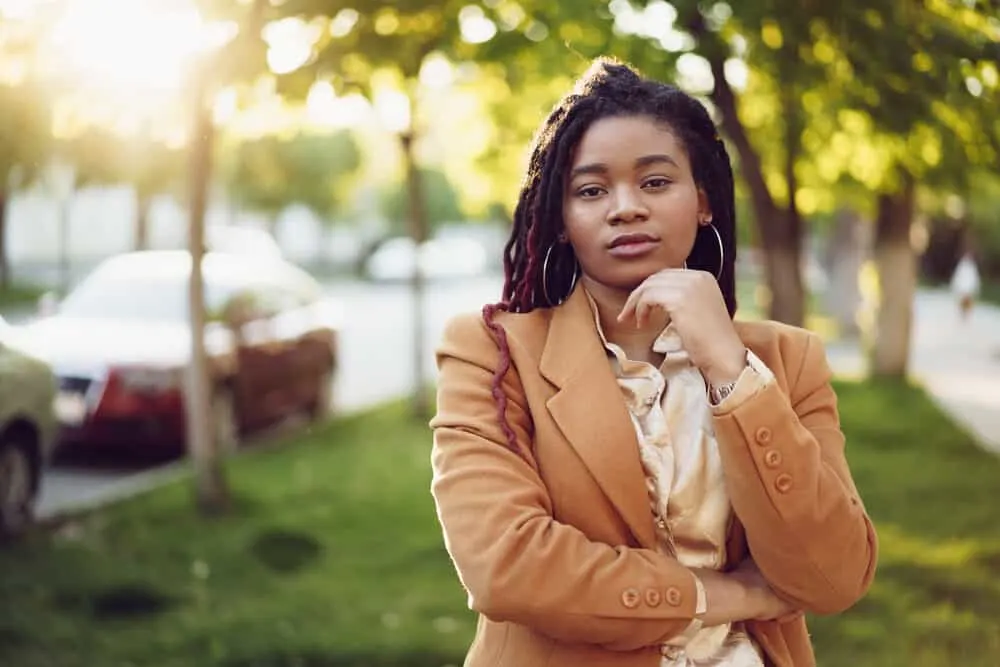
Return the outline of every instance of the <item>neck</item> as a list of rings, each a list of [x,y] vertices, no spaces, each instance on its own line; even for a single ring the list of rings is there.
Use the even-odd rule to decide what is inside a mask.
[[[602,285],[583,277],[583,285],[596,304],[602,330],[607,341],[622,347],[629,359],[646,361],[657,364],[662,360],[652,350],[653,343],[670,321],[666,313],[658,309],[653,311],[644,326],[639,329],[631,319],[619,323],[617,319],[631,292]]]

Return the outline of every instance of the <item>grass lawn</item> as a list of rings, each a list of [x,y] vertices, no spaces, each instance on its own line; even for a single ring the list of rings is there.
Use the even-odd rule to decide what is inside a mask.
[[[459,665],[475,625],[441,542],[428,491],[429,433],[424,424],[407,419],[402,405],[392,405],[317,428],[304,438],[287,438],[287,446],[256,451],[234,462],[229,474],[238,499],[236,512],[228,518],[198,519],[193,512],[187,484],[175,484],[0,552],[0,665],[16,667],[404,667]],[[856,479],[881,531],[882,555],[879,576],[871,595],[848,614],[812,621],[817,651],[824,666],[996,666],[1000,643],[1000,462],[981,452],[914,388],[840,383],[841,401]]]
[[[981,293],[982,300],[1000,306],[1000,282],[984,282]]]
[[[24,306],[34,306],[38,300],[47,290],[42,287],[31,285],[14,284],[5,289],[0,289],[0,309]]]

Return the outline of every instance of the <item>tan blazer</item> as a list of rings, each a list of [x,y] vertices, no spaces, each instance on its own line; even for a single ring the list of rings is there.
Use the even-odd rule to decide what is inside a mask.
[[[654,526],[634,431],[583,290],[579,289],[560,307],[497,317],[505,332],[513,361],[501,387],[507,399],[506,419],[516,437],[518,454],[510,450],[491,387],[500,356],[494,337],[477,313],[451,320],[438,352],[438,411],[430,423],[434,431],[432,492],[448,549],[480,623],[465,664],[470,667],[659,667],[661,642],[686,629],[695,612],[696,590],[693,573],[656,549]],[[773,371],[778,381],[714,422],[735,518],[729,531],[728,562],[736,564],[749,552],[775,590],[811,613],[836,613],[849,607],[866,593],[875,572],[877,538],[849,472],[827,361],[820,340],[810,332],[778,323],[737,323],[743,342]],[[751,621],[747,627],[763,648],[770,665],[804,667],[816,664],[803,618],[785,623]]]

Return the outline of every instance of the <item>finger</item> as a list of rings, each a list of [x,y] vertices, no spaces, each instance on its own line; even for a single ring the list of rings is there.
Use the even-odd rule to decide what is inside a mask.
[[[642,328],[649,320],[651,312],[658,304],[648,299],[641,299],[635,309],[635,314],[636,324],[638,328]]]
[[[618,322],[622,322],[630,317],[634,317],[636,306],[642,296],[645,283],[642,283],[631,292],[617,318]]]

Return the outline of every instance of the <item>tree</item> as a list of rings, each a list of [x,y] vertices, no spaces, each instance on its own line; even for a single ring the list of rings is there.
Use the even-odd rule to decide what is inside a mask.
[[[215,130],[210,102],[222,85],[248,73],[260,72],[264,69],[260,39],[261,28],[266,18],[267,0],[255,0],[250,8],[242,10],[228,3],[214,8],[221,11],[234,12],[239,19],[240,32],[229,44],[195,62],[190,91],[191,117],[189,152],[189,247],[191,258],[191,274],[189,286],[189,311],[191,334],[191,361],[185,398],[188,452],[194,466],[196,505],[205,514],[217,514],[226,511],[231,503],[220,443],[212,427],[210,410],[218,389],[210,384],[204,336],[206,319],[202,265],[204,250],[204,225],[210,187]]]
[[[124,169],[122,181],[131,185],[135,200],[135,209],[133,245],[135,250],[143,250],[149,248],[149,214],[152,201],[156,196],[173,191],[181,184],[185,164],[183,151],[168,145],[149,136],[147,131],[126,140],[123,149],[122,161]]]
[[[379,92],[373,81],[392,79],[399,94],[395,127],[389,128],[397,135],[404,168],[409,200],[408,231],[416,245],[428,239],[429,229],[417,149],[422,133],[420,71],[433,53],[444,53],[460,61],[470,45],[462,39],[462,16],[482,16],[483,10],[462,0],[410,0],[389,5],[371,0],[358,3],[333,15],[330,4],[321,0],[289,0],[280,6],[285,16],[318,22],[328,28],[321,31],[311,61],[298,70],[279,79],[279,90],[301,97],[317,79],[329,80],[337,91],[358,91],[374,103]],[[413,343],[413,410],[421,419],[430,414],[430,398],[426,385],[423,294],[424,278],[419,266],[412,276],[411,289],[414,316]]]
[[[25,77],[11,80],[0,79],[0,289],[8,289],[11,281],[11,271],[7,249],[7,210],[13,191],[29,184],[38,177],[46,160],[51,128],[50,111],[45,92],[36,79]],[[0,23],[4,23],[5,30],[0,33],[0,60],[12,65],[12,71],[18,71],[18,64],[25,65],[24,70],[31,73],[31,69],[26,63],[30,62],[34,46],[29,33],[21,30],[16,22],[6,20],[0,8]]]
[[[461,221],[465,218],[460,203],[458,193],[444,172],[436,169],[423,168],[418,170],[420,182],[426,207],[426,216],[429,228],[432,230],[446,223]],[[408,209],[410,198],[406,183],[397,184],[386,187],[381,193],[380,208],[383,214],[390,221],[393,233],[405,233],[405,220],[410,213]]]
[[[121,184],[131,186],[135,199],[133,248],[138,251],[149,247],[148,217],[152,200],[155,196],[175,190],[180,185],[185,168],[182,150],[151,138],[147,128],[137,134],[123,136],[98,126],[90,125],[74,136],[58,141],[55,151],[75,169],[75,189],[92,186]]]
[[[1000,28],[981,5],[958,6],[941,3],[914,4],[887,0],[868,4],[863,11],[835,13],[824,18],[825,31],[834,44],[829,57],[831,70],[843,72],[838,89],[842,126],[853,125],[869,146],[878,146],[877,161],[863,172],[845,170],[875,193],[874,259],[879,273],[880,302],[871,354],[872,375],[901,379],[907,374],[912,318],[912,303],[917,281],[917,266],[910,227],[915,216],[918,182],[925,188],[962,188],[977,166],[993,165],[1000,156],[1000,127],[996,120],[998,93],[995,64],[1000,56]]]
[[[320,218],[329,219],[341,213],[347,200],[347,182],[361,164],[360,150],[353,134],[347,131],[328,134],[298,133],[290,137],[270,135],[239,143],[228,152],[223,170],[224,183],[230,195],[240,206],[267,214],[272,221],[290,204],[297,203],[304,205]]]

